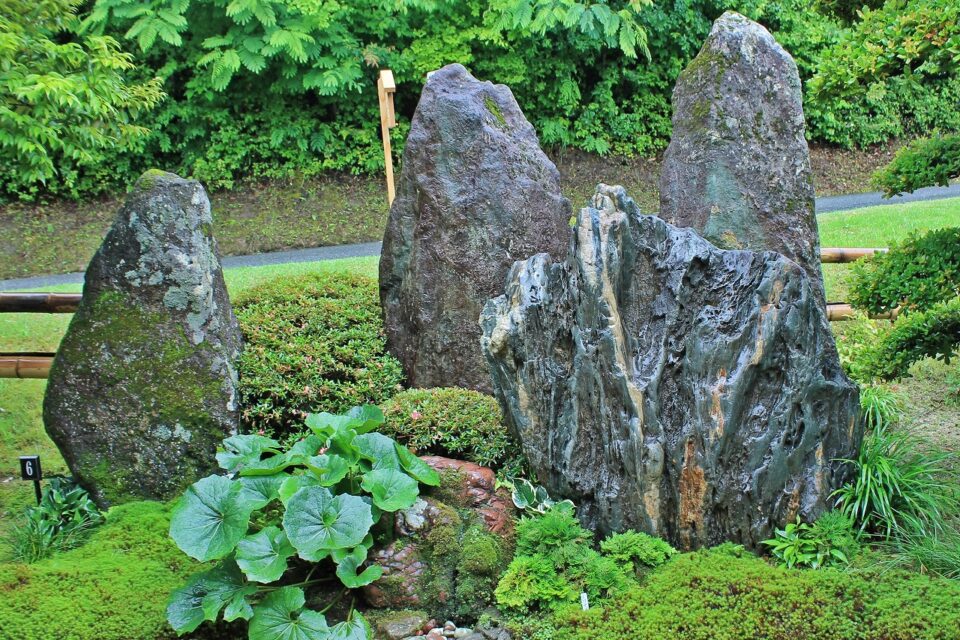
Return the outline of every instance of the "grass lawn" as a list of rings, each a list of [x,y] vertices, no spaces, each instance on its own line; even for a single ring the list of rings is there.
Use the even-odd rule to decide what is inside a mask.
[[[11,510],[18,510],[32,500],[32,487],[18,479],[17,455],[39,453],[43,458],[44,468],[47,474],[66,471],[62,460],[42,429],[40,410],[46,381],[0,379],[0,533]],[[908,232],[948,226],[960,226],[960,198],[922,203],[912,203],[825,214],[819,217],[822,246],[886,246],[902,238]],[[910,427],[930,437],[937,447],[956,449],[960,440],[960,408],[950,401],[946,378],[951,367],[935,362],[922,362],[915,366],[914,376],[897,385],[906,399]],[[54,351],[69,321],[69,315],[0,314],[0,351]],[[281,275],[290,275],[308,272],[345,270],[376,276],[378,259],[370,257],[333,261],[231,269],[226,272],[227,287],[233,294]],[[847,265],[824,265],[828,299],[842,300],[846,291]],[[61,291],[79,291],[79,284],[50,289]],[[834,329],[842,333],[844,323],[834,323]]]

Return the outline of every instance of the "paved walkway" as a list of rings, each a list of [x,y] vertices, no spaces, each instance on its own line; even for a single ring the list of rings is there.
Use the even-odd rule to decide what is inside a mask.
[[[222,263],[225,268],[258,266],[317,261],[356,257],[375,256],[380,254],[381,242],[366,243],[274,252],[243,256],[232,256],[223,258]],[[879,205],[895,205],[906,202],[933,200],[945,198],[960,197],[960,184],[954,184],[948,187],[932,187],[920,189],[912,193],[886,199],[879,193],[868,193],[821,197],[816,199],[816,210],[818,214],[823,213]],[[73,273],[61,275],[40,276],[6,280],[0,280],[0,290],[11,290],[39,288],[64,284],[83,283],[83,273]]]

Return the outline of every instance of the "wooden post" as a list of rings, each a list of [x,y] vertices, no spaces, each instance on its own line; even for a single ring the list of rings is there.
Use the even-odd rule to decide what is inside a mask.
[[[388,200],[388,205],[392,205],[395,198],[395,191],[392,156],[389,130],[396,126],[394,107],[394,94],[396,90],[394,78],[391,70],[380,70],[377,84],[385,162],[385,166]]]
[[[822,248],[820,253],[821,263],[847,263],[854,262],[862,258],[873,255],[877,253],[884,253],[889,250],[886,248]]]
[[[851,305],[846,303],[827,303],[827,317],[828,321],[844,321],[853,319],[855,311]],[[882,319],[889,320],[895,320],[899,313],[899,307],[893,311],[877,314],[867,314],[870,319],[878,320]]]
[[[81,300],[81,294],[77,293],[0,293],[0,312],[31,313],[72,313],[76,311]]]
[[[25,378],[44,379],[48,377],[55,353],[0,353],[0,378]]]

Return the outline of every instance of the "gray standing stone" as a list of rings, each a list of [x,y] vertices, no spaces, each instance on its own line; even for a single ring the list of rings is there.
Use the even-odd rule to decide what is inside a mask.
[[[392,206],[384,238],[380,266],[380,289],[388,348],[401,362],[411,387],[457,386],[489,392],[489,376],[480,350],[477,320],[486,300],[503,292],[504,279],[513,262],[544,251],[558,257],[564,253],[570,236],[568,221],[572,212],[568,201],[561,196],[558,171],[540,149],[534,128],[526,121],[508,87],[475,80],[462,65],[452,64],[435,72],[424,87],[407,139],[396,199]]]
[[[537,476],[552,494],[573,499],[585,524],[606,532],[632,528],[658,535],[685,549],[731,540],[753,547],[798,515],[810,521],[828,508],[829,496],[846,473],[838,458],[854,457],[862,437],[857,387],[843,375],[831,331],[808,276],[793,262],[776,253],[718,249],[691,230],[674,227],[656,216],[643,216],[621,187],[600,186],[591,206],[581,210],[570,254],[563,264],[541,254],[514,266],[504,295],[488,302],[482,316],[483,346],[504,413]]]
[[[101,507],[136,499],[168,499],[216,468],[215,453],[218,443],[237,429],[236,359],[241,347],[241,335],[227,295],[211,229],[212,221],[207,195],[200,183],[159,171],[148,171],[138,180],[87,270],[82,301],[61,343],[49,377],[43,411],[46,430],[60,450],[74,475]]]
[[[716,22],[702,50],[679,76],[673,95],[673,136],[664,157],[660,183],[660,216],[676,226],[691,227],[720,248],[774,250],[799,263],[808,273],[817,300],[824,305],[824,296],[814,204],[814,194],[805,129],[800,78],[793,59],[762,26],[734,12],[726,12]]]

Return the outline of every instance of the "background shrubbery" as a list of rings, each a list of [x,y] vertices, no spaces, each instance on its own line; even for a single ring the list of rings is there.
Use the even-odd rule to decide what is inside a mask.
[[[376,281],[364,276],[346,273],[320,273],[302,276],[278,279],[248,290],[235,300],[235,309],[246,343],[239,367],[240,380],[241,420],[246,431],[261,431],[277,437],[300,433],[306,413],[322,411],[341,413],[353,406],[381,402],[398,391],[403,376],[399,362],[386,352]]]
[[[315,174],[326,170],[373,171],[382,167],[374,82],[378,68],[392,68],[398,82],[397,105],[400,127],[393,137],[401,144],[427,71],[460,61],[480,78],[509,85],[546,145],[572,147],[601,154],[648,155],[664,148],[670,135],[671,93],[677,75],[700,48],[714,18],[732,8],[764,23],[795,57],[805,84],[805,103],[811,139],[851,147],[940,130],[960,130],[960,76],[954,61],[960,45],[957,4],[952,0],[874,0],[861,15],[842,2],[811,3],[800,0],[675,0],[668,2],[617,0],[583,3],[567,0],[357,0],[350,2],[248,0],[238,3],[221,0],[99,0],[81,5],[72,0],[42,0],[42,5],[66,18],[72,8],[81,8],[82,26],[47,27],[42,36],[81,43],[106,35],[133,55],[137,68],[126,72],[129,87],[148,87],[151,78],[160,77],[167,98],[136,122],[151,131],[130,144],[90,148],[83,157],[64,158],[56,174],[45,168],[46,193],[76,197],[121,187],[148,166],[161,166],[197,177],[210,187],[230,187],[237,179]],[[10,173],[3,182],[4,197],[35,197],[39,183],[33,173]],[[11,150],[43,140],[10,124],[17,121],[10,110],[0,113],[0,130]],[[0,91],[11,105],[30,83],[23,76],[0,73]],[[32,14],[15,9],[22,0],[1,0],[14,34]],[[156,105],[156,93],[130,104],[138,111]],[[68,92],[54,82],[47,91],[52,105]]]

